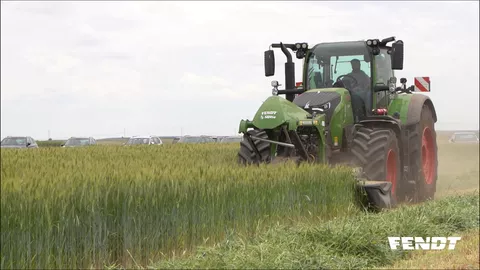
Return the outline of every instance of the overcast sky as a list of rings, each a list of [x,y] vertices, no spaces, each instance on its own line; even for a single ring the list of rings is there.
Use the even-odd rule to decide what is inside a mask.
[[[367,39],[394,36],[405,41],[405,57],[404,70],[397,73],[397,78],[406,77],[410,86],[415,76],[431,76],[432,93],[428,93],[436,107],[438,118],[437,129],[479,129],[479,2],[313,2],[128,2],[124,1],[108,2],[85,1],[67,2],[9,2],[1,1],[1,136],[14,135],[29,135],[39,140],[48,138],[49,129],[53,138],[67,138],[71,136],[93,136],[97,138],[123,135],[125,128],[127,136],[144,134],[171,135],[189,134],[232,135],[237,132],[239,121],[243,118],[251,119],[260,105],[271,93],[270,79],[263,76],[263,53],[271,43],[307,41],[311,46],[319,42]],[[283,83],[283,64],[286,58],[278,50],[276,79]],[[301,67],[297,63],[297,81],[300,81]]]

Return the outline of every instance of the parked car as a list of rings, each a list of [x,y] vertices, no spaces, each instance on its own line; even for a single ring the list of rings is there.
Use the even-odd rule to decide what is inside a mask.
[[[38,144],[36,142],[32,137],[28,136],[6,136],[1,142],[1,148],[38,148]]]
[[[479,143],[479,139],[476,133],[474,132],[456,132],[450,137],[449,142],[452,143]]]
[[[130,138],[129,139],[125,144],[126,145],[143,145],[141,144],[148,145],[161,145],[164,143],[163,142],[159,137],[155,136],[134,136]]]
[[[212,143],[216,141],[212,138],[208,136],[191,136],[187,135],[180,138],[177,143]]]
[[[71,137],[64,143],[66,144],[62,144],[62,147],[81,147],[95,145],[97,144],[95,139],[92,137]]]
[[[218,142],[221,143],[241,143],[239,142],[243,141],[243,137],[239,136],[228,136],[221,138],[222,139]]]

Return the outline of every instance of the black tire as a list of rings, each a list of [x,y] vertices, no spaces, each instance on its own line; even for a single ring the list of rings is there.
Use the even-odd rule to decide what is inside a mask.
[[[240,149],[238,153],[238,163],[245,165],[255,164],[266,163],[270,162],[270,143],[258,140],[252,138],[252,142],[253,141],[260,154],[259,157],[248,141],[247,135],[244,133],[244,138],[240,145]],[[261,138],[268,139],[267,133],[263,130],[250,130],[246,133]]]
[[[362,168],[366,178],[370,180],[379,181],[388,181],[392,182],[392,197],[394,201],[393,204],[395,204],[399,201],[398,194],[399,186],[401,179],[401,168],[400,151],[398,143],[398,140],[394,131],[390,129],[380,128],[371,128],[361,127],[356,133],[352,143],[351,153],[352,153],[354,165]],[[395,174],[390,174],[390,171],[394,171]],[[389,161],[391,166],[389,170]]]
[[[436,134],[432,112],[427,105],[423,105],[421,115],[420,122],[416,124],[414,131],[410,133],[409,140],[410,145],[409,146],[412,175],[415,182],[415,190],[409,192],[408,195],[415,202],[422,202],[428,200],[433,199],[436,191],[436,184],[438,176],[438,156],[437,158],[438,149],[436,141]],[[429,153],[431,165],[429,166],[430,174],[424,174],[424,170],[422,157],[426,154],[428,155],[428,151]],[[425,136],[427,140],[432,140],[430,145],[423,143],[423,137]],[[431,130],[429,135],[428,132],[423,133],[427,129]]]

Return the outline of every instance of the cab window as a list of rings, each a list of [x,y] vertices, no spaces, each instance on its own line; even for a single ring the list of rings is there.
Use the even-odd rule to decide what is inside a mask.
[[[391,77],[393,77],[393,71],[391,68],[391,58],[386,49],[380,49],[380,54],[375,56],[375,61],[376,79],[375,83],[377,84],[381,84],[388,85],[388,82]]]
[[[305,89],[315,89],[320,88],[323,84],[323,78],[324,74],[323,70],[323,66],[319,65],[318,61],[315,55],[311,55],[313,56],[309,59],[307,70],[307,79],[308,77],[307,84],[307,88]]]
[[[370,77],[371,77],[370,67],[370,63],[366,62],[363,55],[355,55],[349,56],[351,55],[347,56],[333,56],[330,58],[330,62],[332,66],[332,70],[331,79],[335,82],[336,82],[337,78],[342,75],[346,75],[352,72],[352,66],[351,62],[354,58],[360,61],[360,68],[364,73]]]
[[[376,76],[375,85],[388,85],[390,78],[394,76],[393,70],[391,68],[391,56],[388,54],[387,49],[383,48],[380,50],[380,54],[375,56],[375,72]],[[383,107],[388,107],[388,102],[387,98],[388,96],[386,91],[381,91],[376,93],[376,108]]]

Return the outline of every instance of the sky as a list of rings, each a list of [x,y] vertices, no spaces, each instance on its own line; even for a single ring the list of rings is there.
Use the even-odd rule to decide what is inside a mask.
[[[479,2],[412,2],[337,2],[273,2],[189,2],[185,1],[171,2],[160,1],[132,2],[123,1],[27,2],[1,1],[1,137],[17,135],[31,136],[38,140],[49,138],[62,139],[74,136],[92,136],[96,138],[142,135],[236,135],[240,119],[251,119],[263,101],[271,95],[270,81],[277,80],[284,85],[284,54],[276,50],[276,76],[264,77],[263,54],[271,43],[308,42],[312,47],[315,43],[383,38],[393,36],[405,42],[404,70],[395,72],[397,78],[406,77],[410,86],[416,76],[429,76],[431,80],[431,92],[427,93],[435,104],[438,118],[436,129],[479,129]],[[296,60],[296,79],[301,80],[301,60]]]

